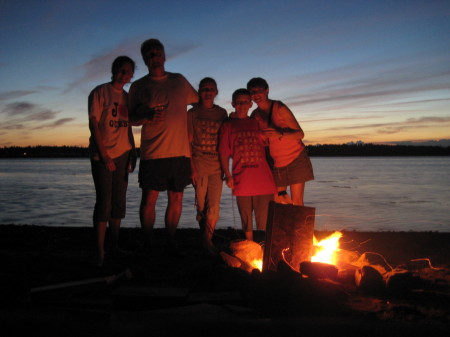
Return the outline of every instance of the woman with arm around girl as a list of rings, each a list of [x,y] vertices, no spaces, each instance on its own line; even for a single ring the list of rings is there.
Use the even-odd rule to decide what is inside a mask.
[[[261,78],[252,78],[247,84],[247,88],[250,92],[252,99],[258,106],[252,113],[252,117],[258,120],[263,131],[269,142],[270,155],[273,160],[273,166],[272,170],[278,193],[275,197],[275,202],[286,203],[292,203],[300,206],[304,206],[304,191],[306,182],[314,179],[313,171],[311,162],[307,153],[307,149],[303,143],[304,133],[295,117],[289,108],[283,102],[269,99],[269,87],[267,81]],[[289,186],[291,195],[291,201],[286,191],[288,185]]]

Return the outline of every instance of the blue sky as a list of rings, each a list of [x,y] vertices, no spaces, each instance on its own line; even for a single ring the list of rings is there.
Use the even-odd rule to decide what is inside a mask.
[[[147,38],[158,38],[165,44],[167,57],[166,70],[182,73],[196,88],[202,77],[213,76],[219,84],[219,95],[216,102],[231,112],[231,94],[236,88],[244,87],[249,79],[256,76],[264,77],[270,84],[270,97],[284,101],[295,114],[305,132],[305,143],[338,144],[359,140],[378,143],[421,142],[450,138],[450,1],[263,1],[110,1],[64,1],[0,0],[0,119],[0,146],[53,145],[87,145],[89,134],[87,119],[87,96],[96,85],[110,81],[110,64],[117,55],[129,55],[138,65],[134,80],[148,72],[139,55],[140,44]],[[140,144],[139,129],[135,128],[136,140]]]

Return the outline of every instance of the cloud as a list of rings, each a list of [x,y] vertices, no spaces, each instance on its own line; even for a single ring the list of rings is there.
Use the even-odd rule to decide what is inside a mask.
[[[284,82],[279,84],[278,91],[297,92],[284,99],[289,106],[324,110],[329,109],[340,109],[368,107],[378,107],[407,102],[413,103],[431,103],[449,100],[448,87],[450,80],[450,68],[442,56],[432,56],[428,55],[416,55],[409,60],[395,59],[388,59],[376,62],[357,63],[342,67],[337,67],[333,69],[293,77]]]
[[[4,113],[11,117],[10,121],[14,122],[20,121],[25,122],[30,121],[42,121],[49,120],[55,118],[59,111],[52,110],[43,108],[41,106],[28,102],[25,101],[21,102],[14,102],[7,105],[0,111],[2,113]]]
[[[28,95],[32,94],[36,92],[35,90],[15,90],[13,91],[9,91],[0,93],[0,101],[4,101],[8,100],[15,99]]]
[[[117,56],[126,55],[130,57],[136,62],[139,71],[138,65],[141,61],[140,48],[141,43],[147,39],[148,37],[139,36],[128,39],[121,42],[117,45],[94,56],[89,60],[75,69],[75,73],[82,73],[79,77],[68,84],[67,88],[63,92],[68,93],[74,89],[87,83],[97,82],[100,83],[110,79],[111,73],[110,75],[111,64]],[[167,60],[173,59],[185,54],[197,48],[199,45],[184,43],[186,42],[178,43],[169,41],[165,46]]]
[[[403,121],[397,122],[378,123],[366,124],[360,124],[344,126],[334,127],[321,130],[324,131],[338,131],[348,130],[367,129],[383,134],[393,134],[407,129],[418,128],[424,129],[438,126],[442,126],[444,124],[450,124],[450,116],[441,117],[439,116],[428,116],[430,117],[413,118],[409,118]]]
[[[59,119],[51,123],[46,124],[38,126],[32,129],[37,130],[46,128],[50,128],[62,126],[76,119],[74,118],[61,118],[63,119]]]
[[[21,102],[14,102],[5,106],[0,112],[7,115],[8,119],[2,123],[0,129],[5,131],[12,130],[33,129],[37,129],[47,127],[57,127],[73,120],[75,118],[67,118],[59,119],[53,122],[47,123],[55,119],[61,111],[52,110],[30,102],[23,101]],[[35,125],[41,122],[48,122],[44,125]]]
[[[28,114],[32,113],[33,109],[36,108],[36,105],[28,102],[15,102],[13,103],[7,104],[0,112],[1,113],[7,114],[9,116],[14,116]]]
[[[29,116],[29,120],[32,121],[42,121],[54,119],[59,112],[47,109],[43,110],[41,110],[34,113]]]

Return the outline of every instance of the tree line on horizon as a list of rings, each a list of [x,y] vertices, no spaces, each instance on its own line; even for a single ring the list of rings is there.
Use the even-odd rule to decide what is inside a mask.
[[[360,144],[332,144],[308,145],[307,148],[309,156],[324,157],[340,156],[344,157],[367,156],[446,156],[450,155],[450,147],[430,146],[396,145]],[[5,147],[0,148],[0,158],[89,158],[89,151],[87,147],[73,146],[38,146],[33,146],[21,147],[17,146]],[[139,157],[139,147],[137,150]]]

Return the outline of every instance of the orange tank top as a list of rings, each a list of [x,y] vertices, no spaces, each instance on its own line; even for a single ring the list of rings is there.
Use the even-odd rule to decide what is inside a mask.
[[[269,147],[270,153],[274,161],[274,167],[283,167],[288,165],[298,157],[300,153],[304,150],[305,146],[300,139],[296,139],[285,137],[278,138],[271,138],[269,141]],[[274,100],[272,102],[268,118],[268,126],[271,127],[285,128],[289,126],[281,119],[273,114]],[[281,104],[281,102],[276,101],[276,105]]]

